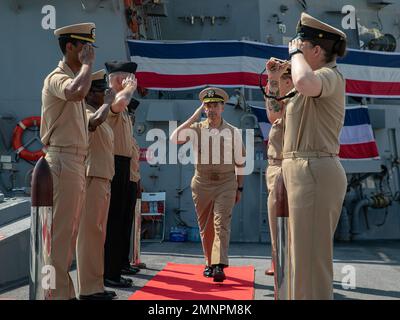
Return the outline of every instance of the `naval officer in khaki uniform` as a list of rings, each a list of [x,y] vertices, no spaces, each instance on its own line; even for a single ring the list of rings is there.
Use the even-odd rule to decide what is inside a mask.
[[[131,265],[130,257],[131,255],[131,248],[132,230],[134,230],[135,219],[135,210],[137,199],[141,198],[140,173],[139,161],[140,153],[140,149],[135,138],[132,138],[132,155],[130,167],[130,171],[129,192],[130,196],[128,206],[128,213],[126,216],[125,232],[124,245],[124,250],[122,258],[123,259],[122,268],[122,274],[134,274],[140,271],[140,269]],[[127,270],[131,270],[130,272]]]
[[[140,181],[139,162],[140,150],[136,140],[132,135],[132,152],[130,164],[130,175],[128,185],[128,192],[129,196],[128,201],[127,211],[125,215],[123,247],[122,256],[122,274],[129,275],[135,274],[140,271],[140,269],[131,265],[130,260],[131,239],[132,231],[134,228],[134,224],[135,208],[137,200],[140,195]],[[134,114],[139,103],[136,99],[131,99],[131,101],[128,105],[129,116],[133,129],[135,118]]]
[[[210,87],[200,92],[199,97],[202,104],[191,117],[176,129],[172,134],[170,140],[176,143],[181,144],[190,140],[194,142],[195,168],[195,174],[191,181],[192,194],[196,211],[206,265],[203,276],[212,277],[215,282],[222,282],[225,278],[224,267],[229,265],[228,257],[232,212],[233,206],[240,201],[244,178],[242,171],[244,164],[240,156],[246,156],[240,133],[238,129],[225,121],[221,116],[224,109],[224,103],[229,99],[228,95],[224,90]],[[206,138],[205,134],[224,136],[217,143],[216,147]],[[207,119],[201,122],[196,122],[204,108]],[[220,157],[216,162],[215,156]],[[183,137],[180,131],[187,136]],[[225,137],[223,133],[229,133]]]
[[[346,35],[341,31],[314,18],[303,12],[297,28],[297,37],[289,43],[289,53],[291,57],[291,69],[293,82],[298,94],[287,103],[285,116],[283,156],[282,169],[288,196],[291,264],[291,299],[333,299],[333,236],[339,219],[346,190],[346,175],[338,158],[339,148],[339,135],[344,122],[345,108],[345,80],[336,65],[336,58],[344,55],[346,48]]]
[[[88,120],[89,136],[89,147],[86,162],[86,203],[84,212],[81,218],[77,240],[77,251],[76,255],[78,270],[79,300],[110,300],[115,296],[114,292],[104,290],[103,278],[104,268],[104,246],[110,197],[111,181],[114,175],[114,138],[112,129],[105,121],[115,97],[114,91],[108,89],[105,70],[101,70],[92,74],[92,84],[89,92],[85,99],[86,103],[86,112]]]
[[[107,121],[114,133],[114,154],[115,174],[112,180],[111,187],[111,196],[107,227],[105,246],[105,259],[104,282],[105,286],[114,287],[131,287],[133,282],[128,278],[121,277],[124,252],[125,226],[127,219],[126,215],[129,213],[129,191],[130,165],[132,154],[132,124],[129,117],[127,108],[137,87],[137,81],[134,75],[137,67],[136,63],[130,62],[124,62],[113,61],[105,63],[109,76],[109,81],[111,88],[117,92],[116,97],[112,105]]]
[[[69,272],[73,258],[80,217],[85,198],[85,161],[88,145],[88,128],[84,100],[91,86],[91,71],[95,56],[92,44],[95,40],[95,23],[82,23],[57,29],[53,32],[58,37],[59,45],[64,57],[53,71],[46,77],[42,91],[42,124],[40,130],[41,141],[47,148],[46,159],[49,163],[53,179],[53,236],[51,244],[50,261],[46,262],[55,268],[55,289],[49,290],[46,294],[48,299],[75,299],[75,291]]]
[[[271,267],[265,271],[265,275],[274,275],[274,269],[276,258],[276,227],[277,229],[276,218],[277,200],[274,188],[276,179],[281,170],[282,158],[283,128],[282,119],[285,109],[286,99],[279,101],[272,99],[267,99],[266,106],[267,117],[272,125],[269,134],[267,153],[268,159],[268,165],[266,171],[266,181],[268,192],[268,214],[272,253],[271,254],[272,260]],[[293,89],[293,83],[291,77],[290,65],[286,63],[281,63],[272,58],[267,61],[266,69],[268,76],[268,83],[266,89],[269,95],[278,96],[284,96]]]

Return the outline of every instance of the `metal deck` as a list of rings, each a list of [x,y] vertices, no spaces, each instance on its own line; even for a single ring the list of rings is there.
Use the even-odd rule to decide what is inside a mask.
[[[346,300],[350,299],[361,300],[400,300],[400,241],[393,241],[368,241],[345,243],[335,243],[334,254],[334,298],[338,300]],[[203,264],[202,253],[200,243],[186,242],[181,243],[173,242],[165,242],[163,243],[143,243],[142,248],[142,261],[147,264],[147,269],[132,277],[134,285],[131,289],[116,290],[120,300],[127,300],[129,296],[142,287],[159,271],[169,262],[195,264]],[[256,300],[273,300],[274,295],[273,288],[273,277],[264,275],[264,270],[270,263],[270,248],[268,244],[232,243],[230,249],[230,263],[237,266],[244,265],[253,265],[255,269],[255,280],[254,284]],[[5,290],[0,287],[0,299],[11,299],[24,300],[28,299],[28,285],[23,285],[16,288]],[[342,282],[347,273],[342,273],[349,265],[354,267],[356,272],[356,289],[343,289]],[[76,281],[76,270],[71,272],[72,278]]]

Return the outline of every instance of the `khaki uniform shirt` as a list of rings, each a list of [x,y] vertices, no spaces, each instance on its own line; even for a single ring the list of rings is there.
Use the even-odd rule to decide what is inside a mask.
[[[140,159],[139,161],[140,155],[140,148],[135,138],[132,138],[133,143],[132,144],[132,155],[130,167],[130,181],[137,182],[140,180]]]
[[[98,177],[110,180],[112,180],[114,173],[114,156],[113,152],[114,148],[114,135],[110,126],[105,122],[97,127],[95,131],[89,133],[89,144],[88,155],[86,159],[86,173],[88,177]],[[96,112],[96,109],[86,103],[86,110],[88,121],[92,115]]]
[[[282,118],[278,118],[272,125],[269,133],[268,146],[267,154],[269,159],[282,160],[282,154],[283,132],[283,122]]]
[[[301,94],[298,94],[289,101],[286,107],[284,140],[283,153],[295,151],[304,152],[324,152],[338,154],[340,146],[339,139],[340,132],[343,126],[345,111],[345,81],[343,77],[336,67],[336,63],[332,62],[314,72],[322,80],[322,91],[320,97],[308,97]]]
[[[65,95],[65,89],[74,79],[75,75],[65,62],[60,61],[57,68],[50,73],[44,81],[44,85],[42,91],[42,109],[41,111],[42,121],[40,129],[40,136],[43,144],[58,147],[72,147],[87,150],[88,144],[88,126],[84,101],[67,101]]]
[[[222,173],[235,172],[235,166],[244,167],[246,163],[242,163],[240,157],[245,157],[246,153],[242,140],[242,136],[239,130],[224,120],[218,129],[214,129],[209,126],[208,118],[205,121],[193,123],[190,127],[196,134],[191,134],[190,138],[193,142],[193,147],[195,159],[195,168],[198,173]],[[203,141],[202,137],[202,133],[220,133],[220,138],[218,143],[213,147],[212,139],[209,139],[208,146],[208,158],[207,155],[207,149],[204,145],[202,149],[202,144],[207,144],[207,141]],[[219,159],[217,163],[213,163],[213,155],[217,152],[219,152]],[[225,136],[224,133],[228,133]]]
[[[132,157],[132,140],[133,134],[132,123],[128,114],[127,108],[122,112],[118,113],[114,113],[110,110],[107,118],[107,122],[113,130],[114,136],[114,155],[122,156],[130,158]]]

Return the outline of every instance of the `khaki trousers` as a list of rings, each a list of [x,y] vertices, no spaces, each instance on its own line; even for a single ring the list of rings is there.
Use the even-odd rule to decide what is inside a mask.
[[[104,246],[106,234],[107,222],[111,191],[111,181],[107,179],[95,177],[87,177],[86,188],[86,203],[84,213],[81,219],[77,240],[77,261],[78,277],[79,293],[83,295],[88,295],[105,291],[103,279],[104,269]]]
[[[269,226],[271,238],[271,247],[272,251],[271,254],[272,259],[272,263],[275,264],[276,258],[276,238],[277,234],[276,213],[276,207],[277,203],[276,196],[274,189],[275,181],[277,177],[281,170],[281,166],[275,165],[268,165],[266,172],[266,180],[268,192],[268,214]]]
[[[324,157],[322,158],[308,158],[284,159],[282,166],[284,180],[288,195],[289,211],[289,230],[291,265],[291,299],[319,299],[324,300],[333,299],[333,236],[339,219],[346,190],[346,176],[338,158]]]
[[[223,264],[229,266],[228,256],[228,252],[230,236],[232,212],[236,197],[237,185],[236,177],[233,172],[232,174],[226,175],[215,181],[208,178],[196,175],[192,179],[191,185],[192,191],[192,195],[196,211],[205,260],[207,265]]]
[[[46,262],[54,267],[56,280],[54,289],[47,293],[48,299],[63,300],[75,298],[75,292],[72,280],[69,273],[74,254],[80,218],[85,199],[85,165],[84,167],[85,156],[73,154],[48,151],[45,157],[49,164],[51,170],[53,181],[53,218],[52,233],[51,250],[49,258]]]

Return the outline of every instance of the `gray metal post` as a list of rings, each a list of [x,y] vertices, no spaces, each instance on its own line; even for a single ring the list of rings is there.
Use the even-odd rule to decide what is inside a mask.
[[[282,173],[277,176],[275,183],[275,189],[277,200],[277,230],[275,266],[274,278],[275,284],[275,300],[290,300],[290,279],[289,234],[289,227],[288,223],[289,216],[287,196],[286,189],[284,185]]]
[[[289,260],[288,225],[288,217],[277,217],[277,233],[276,246],[277,256],[275,262],[275,300],[290,300],[290,287]]]
[[[46,159],[42,157],[37,163],[32,174],[31,199],[32,200],[31,215],[30,244],[30,266],[29,289],[29,298],[32,300],[43,300],[51,297],[52,283],[55,282],[55,274],[49,274],[53,279],[49,278],[50,283],[45,281],[44,277],[51,269],[51,262],[50,258],[52,238],[53,201],[53,185],[51,171]]]

